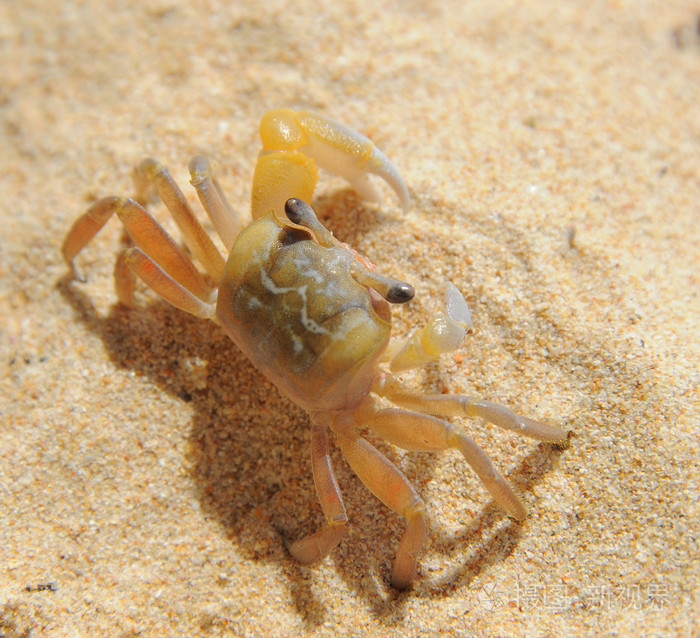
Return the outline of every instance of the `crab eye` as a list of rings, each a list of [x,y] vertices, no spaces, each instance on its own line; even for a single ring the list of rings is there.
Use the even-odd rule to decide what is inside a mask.
[[[356,255],[356,259],[352,269],[352,275],[357,282],[370,289],[374,289],[380,295],[388,302],[394,304],[405,303],[413,299],[415,292],[414,288],[407,283],[397,279],[381,275],[375,270],[369,268],[363,260]]]
[[[393,303],[405,303],[413,299],[415,292],[414,288],[405,282],[397,281],[386,291],[385,297],[388,302]]]
[[[308,226],[315,220],[317,220],[315,213],[309,204],[297,198],[289,198],[285,204],[285,212],[287,216],[293,223],[304,226]]]

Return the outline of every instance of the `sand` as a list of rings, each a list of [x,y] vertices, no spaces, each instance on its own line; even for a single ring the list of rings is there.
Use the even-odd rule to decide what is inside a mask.
[[[31,1],[0,4],[0,184],[4,222],[0,242],[0,636],[415,636],[419,635],[496,636],[693,635],[699,623],[698,512],[700,181],[700,43],[696,1],[602,2],[285,2],[249,3],[153,1],[48,3]],[[407,212],[385,185],[379,204],[362,203],[342,180],[322,173],[314,204],[325,224],[387,272],[416,286],[416,301],[395,311],[395,333],[404,334],[439,307],[445,280],[465,292],[475,324],[459,352],[404,378],[422,390],[481,396],[572,432],[568,448],[556,449],[474,421],[456,419],[492,456],[530,510],[522,525],[504,516],[457,453],[406,453],[367,436],[408,475],[428,504],[431,526],[416,587],[402,594],[389,587],[391,562],[405,522],[370,495],[334,447],[332,455],[351,521],[345,539],[328,558],[308,568],[294,563],[283,544],[322,525],[309,465],[307,417],[255,371],[216,325],[189,317],[140,288],[133,311],[117,304],[111,274],[121,235],[116,220],[78,258],[88,283],[70,283],[59,247],[73,220],[99,195],[131,194],[130,170],[142,157],[155,156],[169,167],[194,204],[185,167],[193,154],[209,154],[233,206],[247,213],[262,113],[281,106],[319,111],[367,133],[394,161],[408,183],[414,204]],[[159,207],[153,213],[173,228]]]

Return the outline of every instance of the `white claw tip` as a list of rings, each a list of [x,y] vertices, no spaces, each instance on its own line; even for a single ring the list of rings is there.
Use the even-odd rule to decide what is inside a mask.
[[[463,325],[467,330],[472,324],[472,316],[466,301],[463,295],[453,283],[448,282],[445,293],[445,311],[448,316],[455,321]]]

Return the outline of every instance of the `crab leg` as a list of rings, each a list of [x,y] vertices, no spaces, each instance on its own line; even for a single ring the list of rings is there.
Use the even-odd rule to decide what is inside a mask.
[[[462,433],[453,424],[432,416],[396,409],[378,410],[365,422],[370,429],[387,441],[409,451],[437,451],[452,448],[459,450],[498,504],[512,517],[518,520],[524,519],[527,511],[515,494],[495,467],[485,452],[469,437]]]
[[[184,286],[164,270],[139,248],[134,247],[124,252],[123,265],[132,271],[160,296],[174,306],[196,316],[216,321],[215,316],[215,303],[208,303],[193,294]],[[120,277],[118,272],[117,277],[117,290],[121,300],[123,293],[119,283]],[[131,294],[130,290],[127,294]]]
[[[214,280],[219,281],[223,273],[225,261],[195,216],[181,190],[177,185],[166,168],[155,160],[150,158],[141,162],[133,172],[137,190],[136,200],[144,206],[150,188],[153,187],[171,214],[182,233],[185,242],[195,257]]]
[[[244,219],[232,209],[218,184],[217,180],[213,177],[209,160],[201,156],[196,156],[191,160],[189,167],[191,178],[191,183],[195,189],[204,208],[228,251],[230,251],[240,231],[244,225]]]
[[[343,453],[355,473],[370,491],[389,508],[405,517],[409,523],[399,545],[392,572],[392,585],[398,589],[408,589],[416,577],[418,556],[426,535],[426,524],[425,507],[423,502],[402,472],[373,446],[358,434],[352,421],[353,417],[346,414],[332,420],[331,425]]]
[[[343,503],[339,487],[330,461],[327,431],[325,426],[314,425],[311,434],[311,451],[313,475],[318,498],[328,526],[315,533],[287,545],[289,552],[300,562],[304,564],[315,562],[328,554],[331,550],[337,546],[343,536],[348,518]]]
[[[66,236],[62,245],[62,253],[64,260],[71,269],[73,279],[85,280],[78,272],[74,262],[75,258],[106,223],[116,209],[122,198],[114,197],[107,197],[97,201],[89,207],[87,211],[76,220]]]
[[[562,444],[568,440],[568,433],[561,429],[518,414],[506,407],[495,403],[463,395],[422,395],[404,386],[389,374],[376,381],[372,391],[402,407],[438,416],[455,416],[480,417],[498,426],[541,441]]]
[[[127,263],[127,255],[130,249],[126,249],[119,252],[115,260],[114,273],[114,279],[115,287],[120,303],[128,307],[134,307],[135,273]]]
[[[77,277],[74,260],[77,255],[104,225],[114,213],[118,216],[134,243],[167,273],[195,296],[202,300],[209,300],[213,292],[190,260],[170,236],[142,206],[133,200],[116,197],[108,197],[93,204],[75,223],[67,235],[62,248],[64,258],[72,269],[73,273]]]

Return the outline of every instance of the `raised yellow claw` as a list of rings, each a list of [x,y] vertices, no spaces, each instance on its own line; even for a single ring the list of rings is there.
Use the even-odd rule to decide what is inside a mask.
[[[311,201],[316,181],[316,166],[326,169],[347,179],[360,196],[375,203],[381,198],[369,176],[373,174],[383,178],[396,193],[404,209],[410,207],[410,196],[403,178],[385,154],[366,136],[328,117],[307,111],[294,111],[290,109],[276,109],[264,115],[260,124],[260,135],[264,146],[259,155],[254,177],[252,203],[252,216],[256,219],[273,209],[281,213],[288,198],[295,197],[305,201]]]

